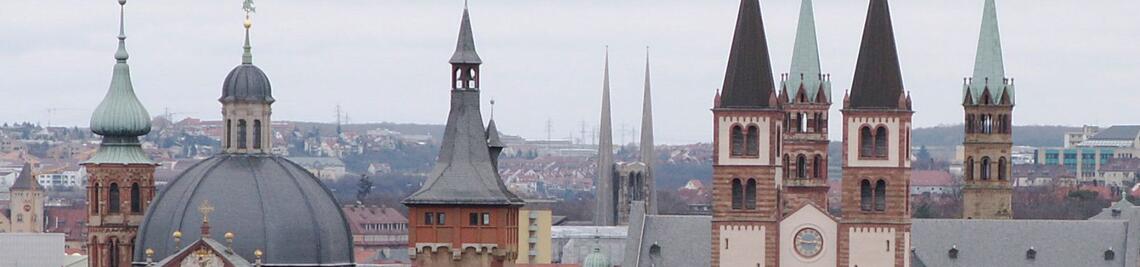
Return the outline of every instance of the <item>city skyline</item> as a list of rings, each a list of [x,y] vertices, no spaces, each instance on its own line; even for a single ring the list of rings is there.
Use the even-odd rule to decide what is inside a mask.
[[[497,100],[495,118],[501,131],[534,139],[547,138],[547,119],[554,121],[553,138],[579,132],[583,120],[591,130],[597,123],[604,46],[610,46],[615,130],[639,125],[645,49],[649,45],[653,59],[657,143],[664,144],[710,142],[711,129],[692,126],[707,123],[715,89],[721,87],[734,16],[737,2],[633,1],[614,3],[603,1],[559,1],[551,3],[522,3],[487,1],[471,6],[483,18],[473,22],[488,79],[483,82],[484,101]],[[446,91],[444,63],[452,50],[460,1],[423,3],[402,1],[316,3],[285,1],[259,6],[265,13],[256,15],[252,43],[259,64],[271,74],[280,103],[275,115],[279,120],[332,122],[339,103],[355,122],[443,123]],[[1140,41],[1140,26],[1132,22],[1127,6],[1140,4],[1123,1],[1098,5],[1057,1],[1001,1],[999,5],[1008,76],[1015,77],[1020,88],[1017,124],[1081,125],[1126,123],[1140,108],[1128,105],[1126,77],[1140,69],[1140,52],[1125,45]],[[12,3],[0,16],[9,20],[0,29],[20,39],[0,55],[6,59],[0,70],[11,75],[0,82],[5,91],[15,93],[0,121],[23,121],[84,126],[106,89],[117,21],[109,18],[119,10],[112,2],[82,3]],[[219,120],[217,97],[223,73],[236,64],[242,30],[236,3],[139,3],[128,6],[132,76],[141,101],[156,115],[168,109],[181,116]],[[925,3],[899,2],[892,4],[906,89],[914,95],[917,127],[961,123],[961,79],[972,72],[982,0],[964,2]],[[865,2],[818,1],[815,7],[823,72],[832,74],[837,104],[851,84],[864,14]],[[764,1],[762,7],[775,76],[788,70],[800,1]],[[1069,106],[1094,111],[1082,102],[1114,107],[1118,112],[1055,112],[1056,107]],[[624,133],[614,131],[618,142]],[[61,102],[59,95],[73,96]],[[835,119],[830,128],[839,129]]]

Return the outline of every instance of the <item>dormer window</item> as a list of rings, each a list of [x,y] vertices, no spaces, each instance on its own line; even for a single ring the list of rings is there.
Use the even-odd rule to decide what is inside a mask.
[[[1030,247],[1026,252],[1026,259],[1032,260],[1036,259],[1037,253],[1037,252],[1034,247]]]
[[[1104,257],[1105,261],[1111,261],[1115,260],[1115,253],[1113,249],[1114,248],[1109,247],[1104,253]]]
[[[948,252],[948,254],[949,258],[953,259],[957,259],[959,255],[959,251],[956,246],[955,244]]]

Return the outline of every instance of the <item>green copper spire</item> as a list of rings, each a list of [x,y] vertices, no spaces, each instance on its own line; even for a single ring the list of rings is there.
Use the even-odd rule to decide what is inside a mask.
[[[126,49],[125,21],[124,17],[126,0],[118,0],[120,7],[120,28],[118,49],[115,55],[116,62],[114,66],[112,78],[108,91],[103,100],[93,113],[90,123],[91,130],[96,134],[101,135],[103,139],[98,150],[85,164],[154,164],[145,153],[139,144],[138,137],[148,134],[151,130],[150,116],[135,94],[131,81],[129,67],[126,60],[130,57]]]
[[[252,25],[251,15],[256,12],[256,8],[252,0],[244,0],[243,5],[243,10],[245,11],[246,15],[244,22],[245,32],[245,39],[243,49],[244,50],[242,60],[242,64],[252,64],[252,57],[250,39],[250,29]]]
[[[986,88],[989,88],[991,103],[1000,103],[1002,96],[1008,91],[1009,103],[1014,103],[1014,94],[1012,86],[1006,86],[1001,43],[997,17],[996,5],[994,0],[986,0],[982,19],[974,69],[973,77],[969,84],[969,95],[973,104],[981,104]]]
[[[827,99],[831,96],[830,87],[824,83],[821,71],[815,23],[814,18],[813,5],[811,0],[802,0],[798,24],[789,76],[785,82],[789,100],[794,100],[802,86],[809,102],[814,102],[821,86]]]
[[[151,126],[148,113],[136,96],[131,82],[128,61],[129,55],[126,50],[123,11],[126,0],[119,0],[121,7],[119,43],[115,58],[117,62],[114,66],[112,80],[107,94],[95,111],[90,122],[91,130],[95,133],[107,137],[135,137],[145,135],[150,132]]]

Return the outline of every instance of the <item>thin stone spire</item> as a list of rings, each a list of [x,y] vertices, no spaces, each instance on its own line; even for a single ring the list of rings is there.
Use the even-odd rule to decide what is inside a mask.
[[[794,101],[801,86],[805,89],[805,94],[809,102],[814,102],[822,82],[820,62],[812,0],[803,0],[801,6],[795,42],[789,76],[787,83],[789,96],[786,98]],[[824,88],[825,94],[829,99],[831,95],[830,88]]]
[[[982,20],[972,81],[969,87],[971,99],[974,103],[979,103],[988,85],[991,99],[996,103],[1001,97],[1005,90],[1009,90],[1010,102],[1013,103],[1013,90],[1004,85],[1005,74],[1000,36],[997,17],[996,5],[994,0],[986,0]]]
[[[612,128],[610,100],[610,87],[609,64],[608,45],[606,49],[603,83],[602,102],[598,144],[597,171],[597,178],[595,182],[596,195],[595,196],[597,204],[595,211],[595,224],[599,226],[611,226],[615,224],[615,210],[613,190],[613,153]]]
[[[651,86],[649,54],[649,48],[646,46],[646,58],[643,107],[641,135],[640,145],[641,149],[641,160],[646,166],[646,183],[649,188],[647,204],[647,214],[657,214],[657,202],[656,195],[654,169],[656,158],[653,136],[653,130]]]

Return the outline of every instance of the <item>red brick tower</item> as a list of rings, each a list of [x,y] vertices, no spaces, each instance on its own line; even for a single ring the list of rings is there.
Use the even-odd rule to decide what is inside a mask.
[[[871,0],[856,68],[850,93],[844,99],[843,117],[844,121],[843,138],[844,151],[842,187],[842,206],[843,216],[839,228],[839,266],[908,266],[910,227],[909,205],[910,141],[912,111],[910,97],[905,93],[887,0]]]
[[[1012,80],[1005,77],[997,19],[996,6],[993,0],[986,0],[973,78],[964,82],[963,105],[965,113],[964,167],[963,208],[963,219],[1012,219],[1012,183],[1011,179],[1012,119],[1014,104],[1014,87]]]
[[[828,207],[827,194],[829,187],[827,183],[828,175],[828,120],[831,103],[831,85],[827,76],[821,70],[811,1],[803,1],[791,65],[791,71],[783,76],[780,99],[785,113],[782,162],[785,200],[781,209],[785,215],[808,203],[813,203],[826,211]]]
[[[784,116],[775,89],[759,3],[755,0],[741,0],[739,13],[722,91],[713,110],[714,143],[712,247],[712,266],[775,266],[777,259],[778,222],[780,218],[778,180],[780,176],[780,148]]]
[[[479,67],[482,62],[475,50],[468,11],[464,8],[457,48],[450,61],[452,74],[451,107],[438,160],[432,173],[421,189],[402,201],[409,209],[409,253],[418,267],[489,267],[514,266],[518,248],[518,209],[524,202],[506,189],[496,170],[495,162],[503,147],[495,131],[485,129],[480,113]]]
[[[154,174],[157,165],[144,152],[138,139],[151,131],[149,115],[136,96],[131,83],[127,60],[129,56],[125,48],[125,35],[121,27],[118,50],[109,92],[94,112],[90,124],[92,131],[103,138],[98,151],[87,161],[82,164],[88,172],[87,186],[88,214],[87,227],[90,240],[87,247],[91,267],[125,267],[130,266],[137,231],[151,200],[155,197]],[[126,0],[119,0],[122,6]]]

